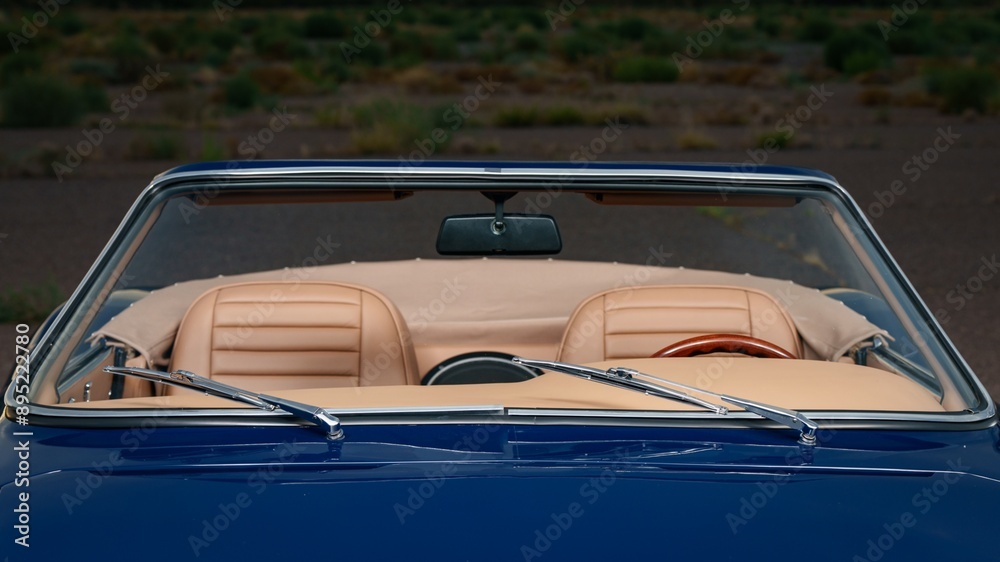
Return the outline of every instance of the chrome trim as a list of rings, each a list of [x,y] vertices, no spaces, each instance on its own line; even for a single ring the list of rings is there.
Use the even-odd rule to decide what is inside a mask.
[[[45,406],[32,407],[31,415],[35,416],[73,418],[142,418],[167,416],[180,418],[199,417],[239,417],[254,418],[261,417],[288,418],[292,415],[280,411],[264,411],[254,408],[203,408],[181,409],[153,408],[147,409],[77,408]],[[469,406],[420,406],[401,408],[323,408],[327,413],[342,416],[387,415],[418,415],[478,414],[505,415],[506,409],[501,405],[473,405]]]
[[[598,410],[590,409],[522,408],[506,408],[502,405],[474,405],[470,406],[423,406],[400,408],[324,408],[327,412],[339,416],[376,416],[453,415],[469,414],[514,417],[558,417],[579,420],[580,425],[586,425],[588,420],[604,418],[615,419],[698,421],[712,420],[722,425],[733,420],[764,422],[760,417],[749,412],[733,411],[723,417],[707,411]],[[271,418],[292,417],[282,412],[267,412],[256,409],[236,408],[148,409],[120,409],[55,407],[38,405],[32,407],[31,416],[68,419],[91,418],[133,418],[137,419],[153,417],[189,418],[200,417],[229,418]],[[942,423],[964,423],[981,422],[990,419],[982,413],[848,412],[803,410],[802,413],[815,421],[842,422],[867,422],[872,421]],[[406,424],[421,424],[449,423],[440,419],[407,419]],[[341,421],[346,425],[351,422],[350,418]]]

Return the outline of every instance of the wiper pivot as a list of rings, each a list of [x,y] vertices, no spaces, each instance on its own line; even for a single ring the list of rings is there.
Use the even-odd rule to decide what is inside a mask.
[[[206,394],[245,403],[266,411],[281,410],[316,426],[330,439],[337,440],[342,439],[344,435],[339,419],[326,412],[323,408],[269,395],[256,393],[218,382],[185,370],[179,370],[168,372],[131,367],[121,367],[107,366],[104,371],[112,374],[130,376],[204,392]]]

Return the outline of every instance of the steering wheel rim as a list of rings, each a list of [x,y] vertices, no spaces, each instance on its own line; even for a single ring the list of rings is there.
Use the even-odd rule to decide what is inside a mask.
[[[709,334],[686,339],[667,346],[649,356],[653,358],[678,357],[688,357],[718,352],[739,353],[754,357],[777,359],[792,359],[796,357],[783,348],[770,342],[749,336],[734,334]]]

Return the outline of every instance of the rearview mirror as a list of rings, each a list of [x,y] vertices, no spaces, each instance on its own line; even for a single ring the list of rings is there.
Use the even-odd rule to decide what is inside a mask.
[[[562,250],[561,237],[556,223],[553,217],[546,215],[505,214],[498,220],[495,214],[482,214],[480,215],[458,215],[446,217],[441,225],[436,245],[438,253],[442,255],[533,255],[556,254]]]

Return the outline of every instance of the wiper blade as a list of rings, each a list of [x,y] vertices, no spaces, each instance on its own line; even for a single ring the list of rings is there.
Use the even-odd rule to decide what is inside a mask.
[[[721,415],[728,414],[728,409],[724,406],[720,406],[692,396],[684,392],[675,390],[647,380],[650,376],[632,369],[621,367],[613,367],[605,371],[598,369],[574,364],[514,357],[513,362],[529,366],[555,371],[614,386],[638,391],[651,395],[675,400],[697,405]]]
[[[342,439],[344,435],[338,418],[327,413],[323,408],[264,394],[255,393],[209,379],[188,371],[180,370],[169,372],[138,368],[109,366],[104,368],[105,372],[118,375],[132,376],[147,380],[200,391],[206,394],[245,403],[266,411],[281,410],[316,426],[330,439]]]
[[[677,382],[652,376],[633,369],[622,367],[613,367],[607,370],[561,362],[529,359],[514,357],[512,362],[571,375],[621,388],[625,388],[664,398],[676,400],[701,406],[720,415],[728,415],[728,408],[694,397],[682,391],[665,387],[664,384],[690,391],[698,392],[714,396],[726,402],[737,405],[752,413],[799,431],[799,442],[806,445],[815,445],[819,425],[800,412],[759,402],[696,388]]]

